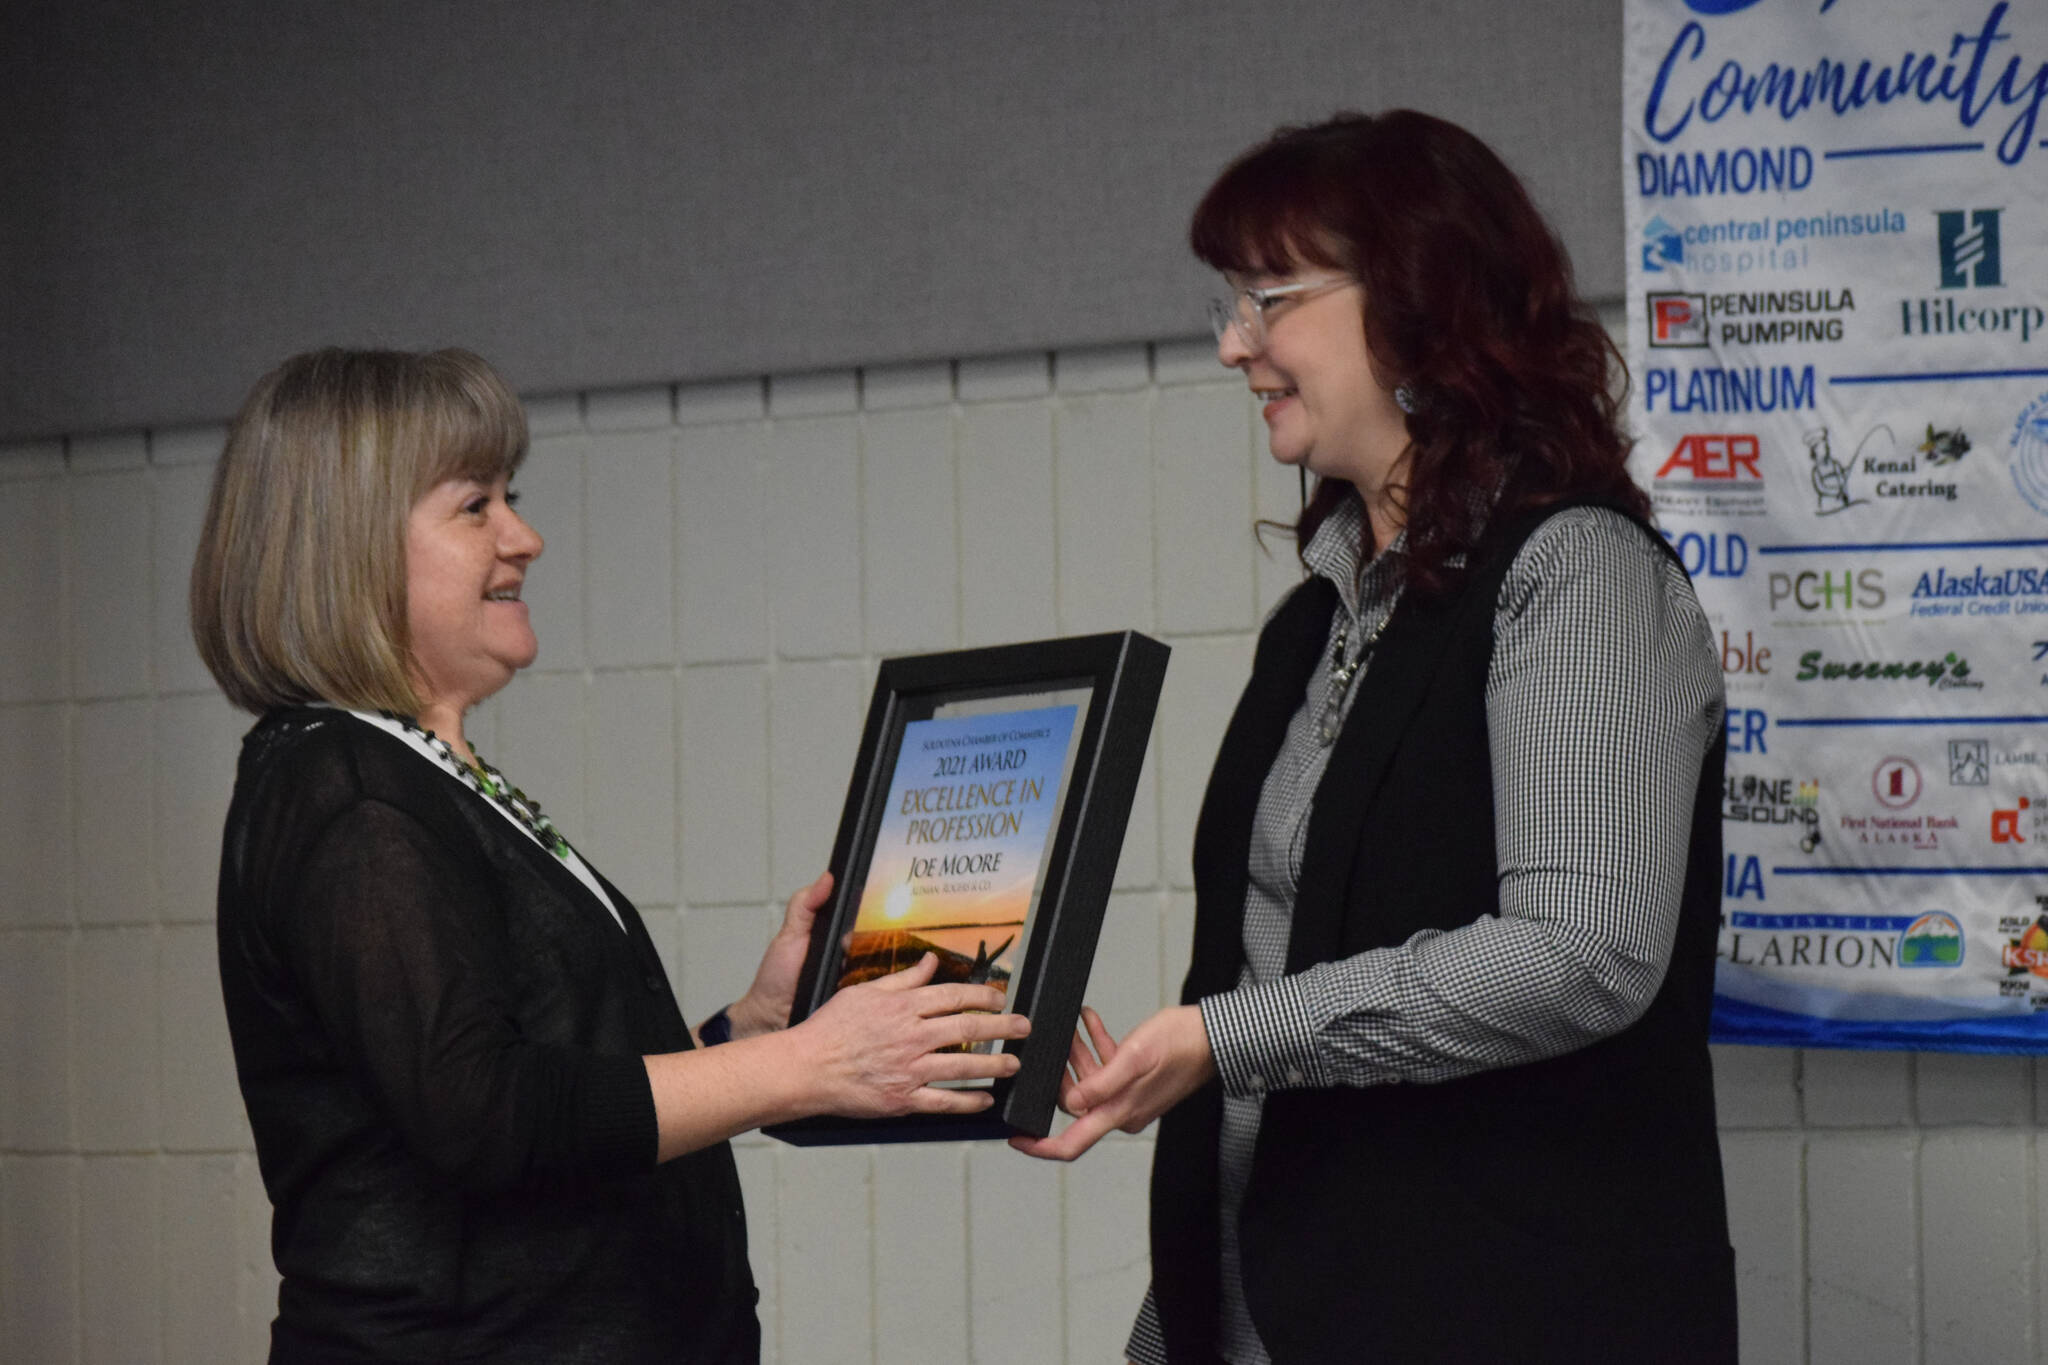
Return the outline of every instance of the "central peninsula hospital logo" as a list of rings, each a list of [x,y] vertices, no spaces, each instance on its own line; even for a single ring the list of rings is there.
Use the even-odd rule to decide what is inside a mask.
[[[1967,210],[1944,210],[1936,212],[1940,289],[1998,286],[2002,284],[2000,250],[2000,208]]]
[[[1681,267],[1684,262],[1684,243],[1682,234],[1659,216],[1655,216],[1643,230],[1642,267],[1646,272],[1662,273],[1668,268]]]

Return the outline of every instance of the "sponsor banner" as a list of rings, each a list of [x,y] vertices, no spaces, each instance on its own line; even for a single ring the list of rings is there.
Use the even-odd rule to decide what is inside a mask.
[[[1634,470],[1710,615],[1727,689],[1729,759],[1721,798],[1725,856],[1715,1035],[1721,1041],[1823,1046],[2048,1051],[2048,213],[2048,9],[2001,0],[1626,0],[1623,139]]]

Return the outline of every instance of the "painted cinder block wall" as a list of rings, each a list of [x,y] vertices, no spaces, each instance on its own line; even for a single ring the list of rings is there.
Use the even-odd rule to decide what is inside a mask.
[[[1250,401],[1202,343],[1172,343],[538,398],[523,489],[548,547],[527,588],[543,646],[539,663],[484,709],[474,736],[642,906],[693,1017],[743,990],[784,894],[813,875],[827,855],[877,658],[898,653],[1134,626],[1175,650],[1089,993],[1119,1032],[1174,996],[1191,933],[1188,850],[1199,793],[1265,610],[1296,577],[1287,541],[1261,553],[1250,524],[1294,508],[1294,476],[1270,465]],[[0,1361],[30,1363],[260,1361],[275,1300],[264,1201],[232,1072],[212,956],[213,876],[237,739],[247,723],[216,694],[186,638],[183,585],[221,428],[198,427],[0,446]],[[2032,1059],[1722,1048],[1716,1072],[1741,1286],[1745,1362],[1796,1365],[2040,1361],[2047,1335],[2038,1136],[2048,1097]],[[1114,1361],[1147,1275],[1143,1227],[1150,1138],[1117,1136],[1074,1167],[1037,1165],[995,1143],[799,1151],[756,1137],[739,1143],[770,1360],[790,1363]]]

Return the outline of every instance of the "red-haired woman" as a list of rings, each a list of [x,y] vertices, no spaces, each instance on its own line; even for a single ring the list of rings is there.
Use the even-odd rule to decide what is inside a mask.
[[[1723,686],[1702,610],[1626,472],[1615,350],[1574,289],[1564,251],[1511,171],[1469,132],[1411,111],[1283,129],[1227,168],[1196,210],[1191,244],[1231,291],[1213,307],[1220,356],[1261,399],[1273,457],[1317,479],[1297,528],[1306,580],[1270,617],[1211,777],[1195,837],[1196,932],[1183,998],[1115,1043],[1089,1013],[1093,1053],[1076,1040],[1065,1133],[1017,1145],[1035,1155],[1073,1158],[1113,1127],[1133,1132],[1161,1115],[1152,1187],[1153,1284],[1128,1349],[1138,1362],[1734,1361],[1735,1313],[1707,1039],[1718,912]]]

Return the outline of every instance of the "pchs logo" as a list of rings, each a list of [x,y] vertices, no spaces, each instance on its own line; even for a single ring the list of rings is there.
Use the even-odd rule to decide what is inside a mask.
[[[1655,476],[1656,480],[1681,479],[1698,482],[1761,482],[1763,478],[1760,467],[1760,442],[1754,434],[1696,434],[1684,436]]]
[[[1661,348],[1704,348],[1709,345],[1707,296],[1703,294],[1669,293],[1651,293],[1646,296],[1650,332],[1649,345]]]
[[[2000,250],[2000,209],[1946,210],[1936,212],[1940,289],[1998,286],[2002,284]]]

